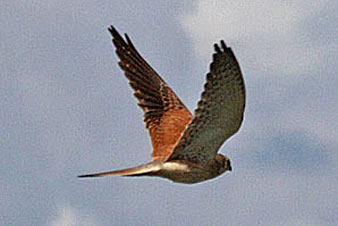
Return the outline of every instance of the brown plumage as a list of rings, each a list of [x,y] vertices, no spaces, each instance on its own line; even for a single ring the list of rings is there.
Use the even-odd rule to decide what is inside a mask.
[[[80,176],[85,177],[110,176],[116,175],[129,176],[157,176],[183,183],[195,183],[213,178],[231,169],[230,160],[226,157],[217,153],[222,144],[239,129],[243,119],[245,104],[245,92],[244,81],[237,61],[231,49],[221,40],[221,48],[216,44],[214,45],[215,51],[203,92],[194,116],[189,111],[165,82],[143,58],[138,52],[126,34],[126,41],[122,38],[113,26],[108,29],[112,35],[117,54],[120,59],[119,64],[134,91],[134,95],[138,100],[138,104],[144,112],[144,121],[149,131],[153,147],[152,162],[128,169]]]
[[[127,43],[123,39],[112,26],[109,30],[113,37],[113,42],[116,47],[116,53],[120,59],[119,64],[129,81],[129,83],[134,90],[134,95],[138,100],[138,104],[144,112],[144,122],[146,123],[146,127],[149,131],[153,148],[153,160],[158,160],[165,161],[171,153],[173,148],[187,124],[191,121],[192,117],[191,113],[189,111],[164,81],[150,66],[136,50],[128,36],[126,35]]]

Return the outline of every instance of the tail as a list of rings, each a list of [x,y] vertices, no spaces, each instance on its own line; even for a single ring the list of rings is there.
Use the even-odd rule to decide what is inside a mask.
[[[78,176],[79,178],[94,177],[116,176],[136,176],[149,175],[158,171],[161,170],[162,166],[162,163],[157,161],[156,161],[134,167],[120,170],[113,171],[103,172],[92,174],[80,175]]]

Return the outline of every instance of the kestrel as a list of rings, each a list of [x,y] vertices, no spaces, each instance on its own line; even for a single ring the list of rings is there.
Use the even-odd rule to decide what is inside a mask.
[[[222,144],[230,137],[238,131],[243,120],[245,104],[245,89],[244,82],[239,65],[232,51],[222,40],[219,45],[214,44],[215,51],[210,69],[206,76],[206,82],[200,100],[193,116],[177,96],[167,84],[137,51],[126,33],[124,40],[113,26],[108,29],[112,36],[112,41],[116,48],[116,53],[120,60],[119,64],[134,91],[134,96],[138,99],[138,104],[144,112],[144,122],[150,134],[153,149],[151,162],[135,167],[119,170],[78,176],[82,177],[127,176],[154,176],[166,178],[175,182],[191,184],[200,182],[217,177],[227,171],[232,170],[229,158],[217,153]]]

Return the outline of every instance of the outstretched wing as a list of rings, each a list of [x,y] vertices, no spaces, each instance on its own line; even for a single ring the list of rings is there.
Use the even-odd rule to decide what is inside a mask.
[[[180,159],[184,159],[202,164],[206,164],[213,159],[221,145],[230,137],[239,130],[243,117],[245,105],[245,89],[244,82],[239,65],[231,49],[227,47],[223,41],[221,41],[222,50],[217,44],[214,45],[216,53],[213,54],[213,61],[210,66],[210,71],[206,77],[206,83],[195,113],[194,118],[187,127],[175,148],[168,160]]]
[[[186,126],[192,119],[192,115],[189,111],[164,81],[151,67],[138,52],[127,35],[125,33],[126,41],[122,38],[113,26],[108,29],[113,37],[112,40],[116,48],[116,52],[119,58],[120,58],[119,65],[124,71],[125,76],[127,77],[131,86],[134,90],[134,95],[138,100],[138,104],[144,112],[144,120],[146,127],[149,131],[153,148],[153,152],[152,154],[153,160],[159,160],[164,161],[170,156],[174,147]]]

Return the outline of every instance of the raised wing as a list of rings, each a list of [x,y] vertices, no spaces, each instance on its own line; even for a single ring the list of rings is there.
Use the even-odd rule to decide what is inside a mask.
[[[192,115],[189,111],[164,81],[151,67],[138,52],[127,35],[125,33],[126,41],[122,38],[113,26],[108,29],[113,37],[113,42],[116,48],[116,52],[120,60],[119,65],[124,71],[125,76],[127,77],[131,86],[134,90],[134,95],[138,100],[138,104],[144,112],[144,120],[146,127],[149,131],[153,148],[152,158],[155,160],[165,161],[170,156],[174,147],[186,126],[192,119]]]
[[[194,118],[187,127],[175,148],[168,160],[181,159],[185,159],[197,163],[206,164],[213,159],[221,145],[230,137],[239,130],[243,117],[245,105],[245,89],[244,82],[239,65],[231,49],[227,47],[223,41],[221,41],[222,51],[217,44],[214,45],[216,53],[213,54],[213,61],[210,66],[210,71],[207,75],[206,82],[204,86],[204,91],[201,96],[201,100],[198,103]]]

